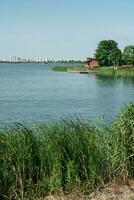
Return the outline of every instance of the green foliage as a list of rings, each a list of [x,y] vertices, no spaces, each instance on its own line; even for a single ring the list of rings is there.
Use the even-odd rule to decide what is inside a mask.
[[[108,183],[112,181],[125,180],[128,178],[134,178],[134,104],[131,104],[124,108],[119,116],[114,120],[113,124],[108,127],[101,123],[95,126],[88,122],[81,119],[63,119],[59,122],[52,124],[45,124],[32,128],[27,127],[21,124],[16,124],[12,126],[4,128],[0,130],[0,199],[34,199],[34,197],[40,198],[45,196],[46,194],[60,190],[67,191],[77,188],[86,193],[93,191],[97,187]]]
[[[95,56],[98,61],[99,61],[99,65],[102,66],[111,66],[120,65],[121,63],[122,55],[121,51],[118,47],[118,44],[113,40],[105,40],[101,41],[98,45],[98,46],[96,50]]]
[[[123,57],[124,63],[130,65],[134,65],[134,46],[130,45],[131,46],[126,46],[123,53]]]

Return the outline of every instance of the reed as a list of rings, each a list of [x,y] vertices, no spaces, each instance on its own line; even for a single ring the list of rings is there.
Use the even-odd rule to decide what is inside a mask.
[[[134,68],[120,67],[116,68],[112,67],[104,67],[100,68],[96,70],[96,74],[101,75],[109,75],[116,76],[114,75],[119,76],[132,76],[133,78],[134,74]]]
[[[85,66],[65,66],[67,67],[61,66],[56,66],[52,68],[52,70],[62,72],[69,72],[69,71],[73,72],[74,70],[74,72],[78,71],[78,72],[82,71],[86,71],[87,70],[83,67]]]
[[[74,187],[85,193],[89,193],[99,186],[102,186],[113,181],[125,181],[129,178],[133,178],[134,174],[134,104],[130,104],[124,108],[111,125],[107,126],[102,123],[98,125],[94,125],[91,123],[82,119],[63,119],[59,122],[52,124],[47,123],[39,125],[36,127],[31,128],[22,124],[16,124],[7,127],[1,128],[0,133],[0,199],[33,199],[36,197],[43,197],[49,193],[53,193],[61,190],[70,192]]]
[[[53,71],[66,72],[67,72],[67,67],[61,66],[56,66],[52,68]]]

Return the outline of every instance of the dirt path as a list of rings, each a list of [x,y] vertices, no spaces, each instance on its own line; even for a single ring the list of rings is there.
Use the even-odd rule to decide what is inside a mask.
[[[86,196],[83,195],[77,192],[76,191],[71,194],[67,195],[62,195],[62,194],[58,196],[53,196],[51,195],[45,198],[45,200],[134,200],[134,182],[130,182],[132,183],[129,185],[125,185],[121,186],[111,187],[99,190],[97,190],[90,195]]]

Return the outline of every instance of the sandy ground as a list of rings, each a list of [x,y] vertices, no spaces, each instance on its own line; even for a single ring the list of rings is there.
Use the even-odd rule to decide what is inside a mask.
[[[81,194],[80,193],[75,191],[68,195],[62,195],[64,194],[58,195],[50,195],[43,200],[134,200],[134,181],[130,183],[132,184],[127,185],[113,186],[103,189],[96,190],[96,191],[91,194],[86,196]]]

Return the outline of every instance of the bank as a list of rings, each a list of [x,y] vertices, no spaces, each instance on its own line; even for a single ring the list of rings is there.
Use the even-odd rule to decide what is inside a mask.
[[[92,69],[88,69],[83,66],[74,66],[76,67],[72,66],[73,67],[69,66],[70,67],[64,66],[55,66],[57,67],[53,67],[52,70],[61,72],[78,73],[85,73],[89,74],[94,72],[94,73],[98,75],[111,76],[129,76],[134,77],[134,69],[133,65],[132,67],[126,67],[128,66],[123,67],[119,66],[115,67],[97,67]]]

